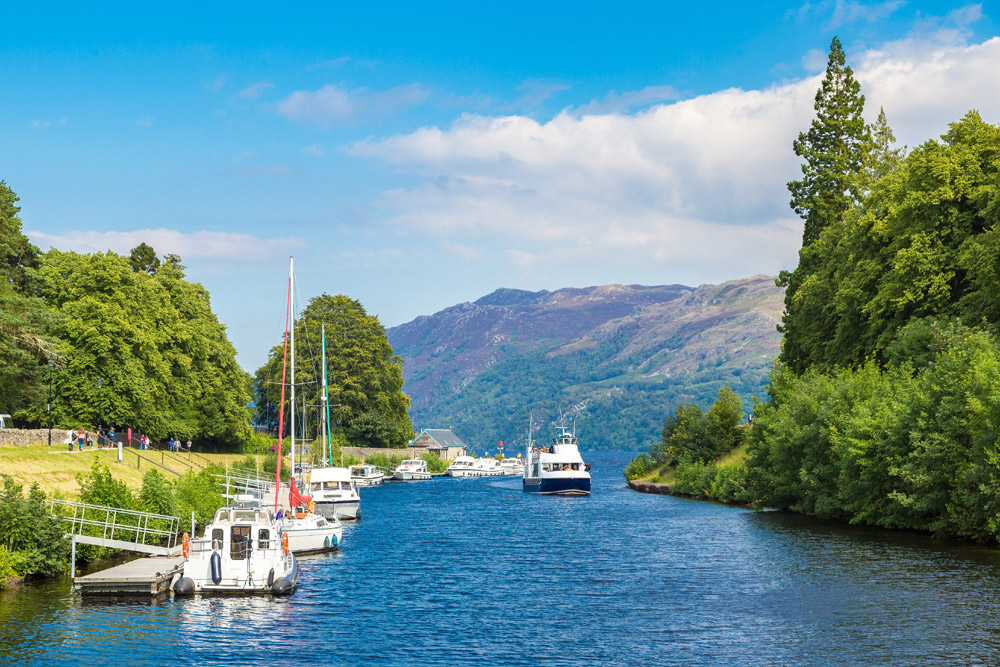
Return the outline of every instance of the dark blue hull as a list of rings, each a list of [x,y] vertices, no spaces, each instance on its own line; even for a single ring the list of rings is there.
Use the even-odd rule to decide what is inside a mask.
[[[524,492],[555,495],[586,495],[590,494],[591,479],[587,478],[523,478],[523,488]]]

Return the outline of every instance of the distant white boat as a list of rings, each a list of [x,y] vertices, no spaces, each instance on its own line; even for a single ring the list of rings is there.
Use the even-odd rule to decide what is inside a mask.
[[[343,526],[337,517],[328,518],[315,513],[297,513],[289,512],[279,519],[278,523],[288,537],[289,549],[295,554],[305,554],[320,553],[333,550],[341,546]]]
[[[421,459],[404,460],[393,472],[393,478],[402,481],[419,481],[431,479],[431,475],[427,469],[427,463]]]
[[[446,475],[452,477],[479,477],[484,476],[484,472],[480,471],[477,465],[477,461],[474,457],[462,455],[455,458],[446,471]]]
[[[578,439],[564,427],[560,427],[560,435],[552,439],[552,443],[548,448],[536,447],[529,441],[523,478],[523,490],[527,492],[558,495],[589,495],[591,488],[590,466],[583,461],[578,448]]]
[[[363,464],[361,465],[355,465],[350,467],[350,473],[351,479],[356,487],[381,485],[384,482],[385,474],[374,465]]]
[[[504,475],[513,475],[522,476],[524,471],[524,461],[520,458],[505,458],[500,463]]]
[[[504,474],[504,472],[499,461],[492,457],[485,457],[477,459],[476,464],[477,470],[481,472],[481,476],[499,476]]]
[[[361,515],[360,505],[361,499],[353,483],[349,468],[335,467],[313,468],[309,474],[308,491],[312,498],[317,512],[328,519],[336,518],[343,519],[359,519]]]
[[[269,510],[261,507],[225,507],[218,509],[201,539],[184,540],[184,562],[182,575],[173,586],[175,593],[182,595],[198,593],[269,593],[275,595],[288,595],[298,586],[298,569],[295,557],[292,553],[286,533]]]

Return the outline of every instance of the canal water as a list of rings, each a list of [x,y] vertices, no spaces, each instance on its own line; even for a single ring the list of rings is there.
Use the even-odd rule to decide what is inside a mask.
[[[301,558],[301,587],[290,599],[232,598],[82,600],[63,580],[0,597],[0,665],[244,665],[1000,665],[1000,550],[916,535],[850,527],[776,512],[759,512],[670,497],[637,494],[626,487],[620,473],[629,456],[621,453],[585,453],[594,464],[593,494],[586,499],[523,495],[519,479],[436,480],[363,489],[363,521],[347,527],[342,552]]]

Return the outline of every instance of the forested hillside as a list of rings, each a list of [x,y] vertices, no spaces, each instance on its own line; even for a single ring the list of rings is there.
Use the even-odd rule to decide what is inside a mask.
[[[678,286],[647,287],[614,285],[540,293],[501,289],[473,303],[462,304],[389,330],[389,339],[404,361],[405,390],[414,398],[411,413],[415,428],[453,428],[470,446],[495,448],[497,440],[520,443],[526,437],[530,412],[534,417],[537,437],[547,437],[555,421],[576,421],[585,449],[642,449],[658,438],[664,415],[679,400],[711,404],[721,386],[729,384],[747,401],[761,390],[761,384],[777,352],[779,337],[775,327],[780,318],[782,293],[771,277],[757,277],[697,288]]]
[[[56,428],[130,427],[155,438],[177,437],[233,445],[249,436],[249,379],[235,362],[235,350],[211,308],[209,294],[201,285],[188,282],[178,256],[166,255],[161,262],[152,248],[142,243],[127,258],[111,252],[86,254],[57,250],[41,253],[22,234],[17,195],[0,181],[0,265],[5,277],[0,283],[0,413],[10,413],[20,426],[48,426],[47,406],[49,379],[52,385],[51,417]]]

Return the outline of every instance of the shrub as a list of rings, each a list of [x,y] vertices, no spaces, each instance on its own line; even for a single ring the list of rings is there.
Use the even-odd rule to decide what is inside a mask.
[[[653,460],[643,452],[633,459],[625,468],[623,472],[625,479],[630,481],[639,478],[649,475],[653,468]]]

